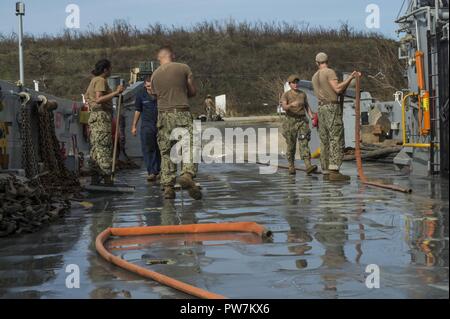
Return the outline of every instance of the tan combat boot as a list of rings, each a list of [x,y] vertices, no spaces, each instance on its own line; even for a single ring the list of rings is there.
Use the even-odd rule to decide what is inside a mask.
[[[176,195],[174,188],[171,186],[165,186],[164,189],[164,198],[167,199],[175,199]]]
[[[147,179],[148,182],[151,182],[156,181],[156,175],[154,174],[148,174]]]
[[[190,197],[196,200],[198,200],[202,198],[202,194],[200,189],[195,183],[190,174],[186,173],[179,177],[178,181],[183,189],[187,190],[189,194]]]
[[[288,171],[290,175],[296,175],[296,171],[295,164],[293,163],[289,163],[288,166]]]
[[[339,172],[340,171],[334,170],[330,170],[329,179],[331,181],[349,181],[351,179],[350,176],[344,175]]]
[[[306,168],[306,171],[307,175],[311,175],[312,173],[316,172],[318,167],[316,165],[312,165],[309,159],[305,159],[307,160],[304,160]]]
[[[311,175],[311,174],[316,172],[318,168],[316,165],[311,165],[307,167],[306,170],[307,175]]]

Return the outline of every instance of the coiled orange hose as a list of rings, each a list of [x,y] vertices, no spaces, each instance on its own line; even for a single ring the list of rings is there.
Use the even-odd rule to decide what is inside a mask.
[[[135,236],[146,235],[169,234],[186,234],[209,233],[240,232],[245,232],[254,233],[264,238],[272,237],[272,233],[262,226],[253,222],[238,222],[236,223],[206,224],[176,225],[166,226],[148,226],[136,227],[114,228],[108,228],[103,231],[97,236],[95,244],[97,252],[106,260],[124,269],[128,270],[144,277],[152,279],[162,284],[173,288],[193,296],[206,299],[225,299],[226,297],[182,282],[170,277],[134,264],[110,253],[104,246],[104,244],[110,236]]]

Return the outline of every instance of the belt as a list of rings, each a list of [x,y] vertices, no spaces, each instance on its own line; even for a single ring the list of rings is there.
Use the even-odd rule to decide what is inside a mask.
[[[319,101],[319,106],[328,105],[337,105],[341,104],[337,101],[332,102],[328,102],[324,101],[326,102]]]
[[[89,114],[104,113],[107,115],[112,117],[113,115],[113,111],[111,110],[92,110],[87,113]]]
[[[286,113],[286,118],[302,119],[305,119],[306,118],[306,114],[302,115],[287,115]]]
[[[162,109],[158,109],[158,112],[161,113],[174,113],[185,112],[189,112],[189,108],[185,108],[187,109],[167,109],[169,110]]]
[[[111,108],[107,107],[95,106],[90,108],[90,112],[101,112],[112,113],[113,111],[112,106]]]

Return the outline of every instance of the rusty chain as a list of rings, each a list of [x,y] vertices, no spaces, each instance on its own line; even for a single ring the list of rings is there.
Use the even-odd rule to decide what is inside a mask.
[[[47,189],[71,192],[80,190],[80,185],[76,175],[65,167],[63,155],[60,150],[60,144],[55,133],[54,116],[51,104],[56,102],[50,102],[45,99],[38,105],[39,131],[39,140],[40,158],[43,163],[45,171],[51,173],[41,176]]]
[[[30,118],[29,99],[21,102],[21,110],[20,123],[21,127],[20,134],[22,145],[22,166],[25,171],[26,177],[31,180],[33,185],[41,186],[41,183],[39,175],[39,170],[35,147],[32,138],[31,120]]]
[[[40,96],[41,101],[38,105],[38,150],[39,158],[37,155],[36,147],[32,137],[31,117],[30,114],[31,110],[30,105],[32,105],[28,97],[22,101],[22,105],[20,113],[20,133],[22,144],[22,167],[24,168],[26,176],[33,184],[49,191],[76,192],[81,189],[77,176],[65,167],[64,160],[60,150],[60,144],[55,133],[54,118],[53,113],[48,106],[49,103],[45,97]],[[44,172],[40,174],[38,162],[42,162],[44,168]]]

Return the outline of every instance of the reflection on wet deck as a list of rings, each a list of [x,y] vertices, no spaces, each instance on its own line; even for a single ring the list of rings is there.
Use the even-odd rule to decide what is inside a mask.
[[[144,171],[123,172],[121,178],[136,186],[136,194],[113,195],[91,198],[95,206],[90,210],[75,209],[65,218],[36,234],[0,239],[0,297],[69,298],[190,298],[183,294],[110,265],[95,253],[94,240],[98,233],[108,226],[120,227],[142,225],[167,225],[240,221],[255,221],[274,231],[273,241],[261,243],[256,242],[252,235],[244,234],[239,238],[166,238],[158,243],[146,238],[125,238],[123,242],[113,241],[108,243],[114,252],[129,260],[216,293],[238,298],[448,298],[448,180],[403,177],[386,165],[366,164],[366,174],[413,188],[415,192],[411,195],[359,185],[355,177],[355,166],[346,162],[344,170],[354,177],[349,184],[333,184],[322,180],[320,175],[309,177],[300,172],[293,178],[284,169],[273,175],[260,175],[256,164],[201,164],[198,180],[202,185],[204,194],[203,201],[193,201],[184,194],[172,202],[162,200],[158,185],[147,185]],[[368,289],[365,285],[365,269],[368,264],[377,264],[381,271],[381,289]],[[65,267],[69,264],[78,264],[81,274],[81,288],[67,290]],[[170,259],[168,264],[148,264],[148,259]]]

